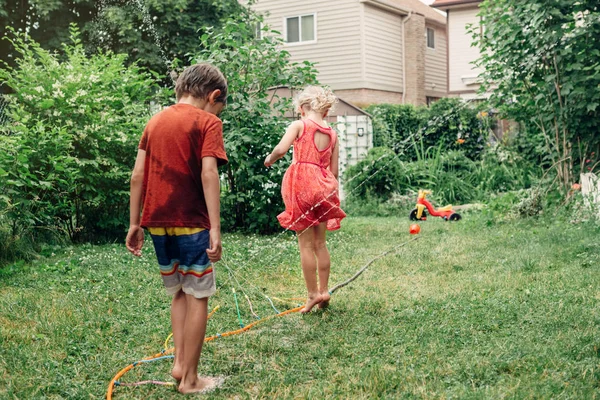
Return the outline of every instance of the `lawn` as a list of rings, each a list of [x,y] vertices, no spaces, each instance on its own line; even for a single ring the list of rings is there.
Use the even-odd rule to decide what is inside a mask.
[[[218,339],[205,345],[200,372],[227,378],[223,387],[210,398],[365,398],[598,398],[600,389],[600,228],[592,223],[572,224],[545,219],[494,223],[474,213],[453,224],[434,219],[423,222],[419,239],[374,262],[355,282],[333,294],[331,308],[304,316],[293,314],[267,321],[240,335]],[[160,351],[170,331],[168,297],[164,294],[150,243],[146,244],[144,256],[135,260],[120,244],[47,250],[48,256],[0,276],[0,398],[38,399],[82,399],[103,397],[113,376],[126,365]],[[265,296],[270,296],[279,312],[298,304],[287,299],[304,295],[297,248],[291,234],[270,237],[224,235],[225,260],[217,264],[218,291],[208,307],[221,306],[208,323],[208,335],[238,329],[239,325],[232,288],[236,289],[243,324],[254,320],[244,295],[250,297],[255,312],[261,317],[276,314]],[[396,218],[348,218],[340,231],[329,236],[333,262],[332,285],[344,281],[372,258],[408,240],[408,219],[403,216]],[[114,399],[179,398],[172,386],[116,387]],[[123,383],[151,379],[169,381],[170,359],[137,366],[122,378]]]

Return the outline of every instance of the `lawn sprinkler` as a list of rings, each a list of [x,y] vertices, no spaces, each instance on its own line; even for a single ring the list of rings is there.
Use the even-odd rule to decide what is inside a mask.
[[[426,198],[427,195],[433,193],[429,190],[419,190],[417,203],[415,208],[410,212],[409,219],[413,221],[418,220],[427,220],[427,215],[426,208],[430,215],[442,218],[447,221],[457,221],[461,219],[461,215],[453,211],[452,205],[449,205],[436,209],[433,206]]]

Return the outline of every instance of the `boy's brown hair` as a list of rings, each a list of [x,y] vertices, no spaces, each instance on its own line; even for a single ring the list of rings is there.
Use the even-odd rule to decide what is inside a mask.
[[[224,76],[218,68],[208,63],[199,63],[191,66],[185,69],[178,77],[175,87],[176,96],[178,101],[183,95],[188,94],[199,99],[206,99],[209,93],[217,89],[221,90],[221,94],[216,100],[225,104],[227,97],[227,82]]]

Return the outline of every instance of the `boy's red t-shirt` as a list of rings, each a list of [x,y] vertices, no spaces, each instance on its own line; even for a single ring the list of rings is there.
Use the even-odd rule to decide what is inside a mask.
[[[219,166],[228,162],[224,146],[221,120],[216,116],[191,105],[178,103],[160,112],[151,118],[146,127],[139,144],[139,149],[146,151],[142,201],[143,206],[141,226],[146,227],[198,227],[210,229],[210,223],[204,195],[201,177],[202,157],[215,157]]]

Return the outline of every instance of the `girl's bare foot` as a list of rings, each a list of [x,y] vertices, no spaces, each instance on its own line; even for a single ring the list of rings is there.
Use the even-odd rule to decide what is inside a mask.
[[[322,297],[319,293],[315,295],[309,295],[307,299],[306,303],[303,309],[300,310],[300,313],[305,314],[303,313],[307,313],[311,311],[313,307],[322,301]]]
[[[178,391],[183,394],[203,393],[207,393],[219,387],[223,384],[224,380],[222,377],[215,377],[199,376],[199,374],[194,382],[181,382],[178,388]]]
[[[324,309],[328,307],[329,305],[330,295],[328,291],[324,291],[326,292],[321,293],[321,301],[318,305],[319,310],[320,309]]]

